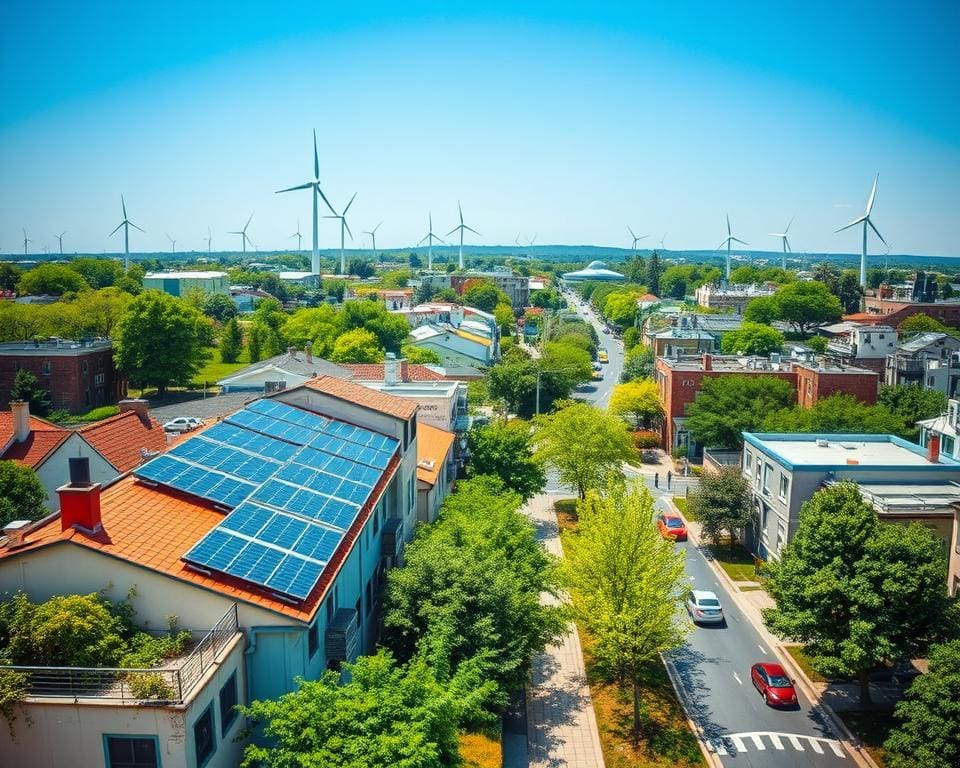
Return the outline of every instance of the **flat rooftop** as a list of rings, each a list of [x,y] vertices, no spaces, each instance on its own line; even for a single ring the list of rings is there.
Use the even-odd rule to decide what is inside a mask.
[[[421,382],[415,381],[390,384],[383,382],[357,382],[364,386],[382,392],[412,399],[419,397],[454,397],[461,382],[451,380],[449,381],[437,381]]]
[[[223,278],[227,276],[227,272],[217,271],[175,271],[173,272],[154,272],[145,274],[143,279],[202,279]]]
[[[79,340],[71,340],[52,337],[48,339],[35,341],[31,340],[0,342],[0,355],[20,355],[25,354],[47,356],[74,355],[92,351],[106,350],[112,348],[112,340],[105,338],[98,338]]]
[[[960,472],[960,465],[946,459],[942,464],[928,461],[924,448],[891,435],[751,433],[744,432],[744,437],[747,445],[762,450],[791,468],[821,468],[852,469],[856,467],[888,467],[892,469],[951,469]]]
[[[837,374],[878,375],[868,369],[850,365],[841,365],[821,359],[816,362],[806,362],[793,360],[784,357],[777,363],[766,357],[742,357],[730,355],[720,355],[712,354],[711,359],[711,370],[724,372],[748,374],[754,373],[793,372],[797,367],[824,373]],[[703,355],[688,355],[674,358],[666,357],[657,358],[674,371],[705,371]]]
[[[881,511],[888,514],[908,514],[912,516],[917,514],[946,515],[953,516],[953,505],[960,503],[960,484],[953,482],[886,483],[878,482],[857,482],[862,494]]]

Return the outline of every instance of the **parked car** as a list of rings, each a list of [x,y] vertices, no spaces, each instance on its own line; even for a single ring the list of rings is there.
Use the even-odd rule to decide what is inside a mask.
[[[668,538],[680,541],[686,541],[688,537],[687,529],[684,522],[679,516],[667,513],[662,513],[657,516],[656,521],[659,531],[664,538]]]
[[[608,354],[605,349],[598,352],[598,359],[601,364],[605,364],[609,362],[609,358]]]
[[[773,707],[797,707],[798,703],[796,692],[793,681],[787,676],[782,666],[776,663],[763,662],[754,664],[751,668],[751,679],[754,686],[763,697],[767,705]]]
[[[723,624],[725,620],[721,604],[716,594],[710,591],[698,590],[692,590],[687,594],[686,603],[688,612],[695,623],[714,623]]]
[[[163,428],[165,432],[188,432],[204,425],[204,420],[193,417],[178,417],[164,423]]]
[[[604,378],[602,370],[595,369],[592,374],[592,379],[598,381]]]

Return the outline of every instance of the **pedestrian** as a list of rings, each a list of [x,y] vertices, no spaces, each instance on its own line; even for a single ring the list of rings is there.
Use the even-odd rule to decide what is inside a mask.
[[[672,472],[668,470],[667,475],[667,489],[669,490],[671,487],[672,476]]]
[[[659,473],[657,472],[654,479],[655,488],[659,488]]]

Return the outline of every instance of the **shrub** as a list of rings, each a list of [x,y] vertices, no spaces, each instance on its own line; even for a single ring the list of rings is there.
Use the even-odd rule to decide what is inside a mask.
[[[659,433],[653,430],[635,430],[632,434],[635,445],[639,450],[659,447],[661,441],[661,437]]]
[[[172,700],[176,692],[162,675],[155,673],[137,673],[126,676],[126,681],[134,698],[144,700]]]

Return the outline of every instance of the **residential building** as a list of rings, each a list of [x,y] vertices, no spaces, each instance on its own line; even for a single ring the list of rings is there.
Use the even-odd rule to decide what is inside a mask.
[[[723,335],[740,329],[743,321],[741,315],[725,314],[711,315],[687,312],[661,314],[658,310],[644,325],[643,340],[644,345],[653,350],[656,356],[676,356],[686,354],[698,354],[706,352],[720,352]],[[664,318],[671,324],[666,327],[661,326]],[[655,317],[661,322],[654,322]]]
[[[621,273],[608,269],[607,264],[602,261],[597,260],[589,263],[587,267],[581,270],[565,273],[561,276],[564,283],[575,283],[596,281],[599,282],[621,282],[625,281],[625,276]]]
[[[148,273],[143,277],[143,289],[148,290],[158,290],[176,297],[182,297],[198,290],[208,294],[222,294],[229,295],[230,291],[228,276],[226,272],[214,271],[172,271]]]
[[[898,336],[896,329],[887,325],[866,325],[847,321],[819,328],[820,334],[829,338],[825,354],[842,362],[875,371],[880,375],[884,375],[887,357],[896,351]]]
[[[886,359],[885,382],[892,385],[913,385],[942,392],[949,398],[957,395],[960,381],[960,339],[945,333],[930,332],[920,334],[899,344]]]
[[[919,442],[922,447],[927,447],[934,436],[938,438],[938,450],[940,455],[956,460],[960,462],[960,419],[960,400],[951,397],[948,401],[946,413],[936,417],[919,421],[915,424],[920,428]]]
[[[910,316],[920,313],[930,316],[950,327],[960,327],[960,299],[937,300],[937,285],[934,276],[919,271],[912,282],[898,285],[883,284],[876,290],[875,295],[865,297],[864,303],[865,311],[843,318],[864,323],[882,323],[890,326],[897,327]]]
[[[265,291],[242,286],[230,286],[229,291],[230,297],[236,306],[239,313],[244,314],[251,313],[256,309],[256,305],[264,299],[270,299],[274,298],[271,294]]]
[[[707,308],[733,311],[735,314],[742,315],[748,303],[755,298],[774,295],[776,288],[774,284],[723,284],[719,285],[705,284],[698,287],[696,291],[696,300],[698,305]]]
[[[277,274],[281,281],[292,284],[302,286],[308,288],[317,288],[320,286],[321,276],[308,271],[279,271]]]
[[[489,338],[467,329],[462,324],[458,327],[434,325],[430,324],[419,326],[411,331],[408,343],[419,348],[431,350],[439,354],[444,366],[490,367],[497,359],[495,351],[498,345]]]
[[[301,385],[315,376],[326,375],[347,379],[353,378],[351,372],[345,368],[321,358],[312,356],[312,344],[308,343],[302,352],[290,346],[285,353],[248,365],[216,383],[224,393],[243,392],[268,392]]]
[[[744,532],[747,549],[762,559],[777,559],[798,528],[802,507],[819,489],[843,481],[855,482],[866,500],[874,506],[880,519],[886,522],[902,524],[917,522],[935,531],[951,561],[947,587],[955,593],[959,574],[957,552],[956,506],[960,504],[960,463],[939,453],[938,440],[934,437],[926,449],[891,435],[745,433],[741,468],[750,485],[756,522]]]
[[[506,294],[509,299],[514,312],[520,312],[530,304],[529,298],[530,294],[529,277],[515,274],[508,270],[495,270],[491,271],[472,271],[464,273],[456,273],[449,275],[450,285],[461,297],[473,286],[487,282],[491,282],[496,288]]]
[[[417,519],[423,523],[433,523],[444,500],[452,488],[458,469],[454,456],[457,449],[457,435],[422,422],[418,429],[417,498]]]
[[[114,366],[112,342],[106,338],[87,339],[75,341],[52,337],[44,341],[17,341],[0,343],[0,409],[10,404],[10,393],[18,370],[25,369],[34,374],[42,388],[48,392],[52,409],[76,413],[115,403],[127,395],[127,380]]]

